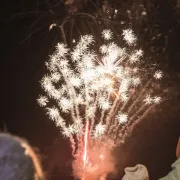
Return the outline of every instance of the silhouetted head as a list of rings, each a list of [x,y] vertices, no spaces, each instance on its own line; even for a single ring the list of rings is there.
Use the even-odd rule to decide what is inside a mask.
[[[15,136],[9,135],[11,134],[0,133],[0,175],[1,179],[8,180],[44,180],[43,175],[39,160],[38,159],[35,153],[28,143],[24,140]]]

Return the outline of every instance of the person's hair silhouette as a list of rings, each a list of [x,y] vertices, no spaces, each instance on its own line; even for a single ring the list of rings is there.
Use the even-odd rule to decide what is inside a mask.
[[[15,136],[9,135],[11,134],[0,133],[0,179],[7,180],[42,180],[44,179],[42,170],[40,164],[40,163],[35,153],[31,147],[25,140]]]

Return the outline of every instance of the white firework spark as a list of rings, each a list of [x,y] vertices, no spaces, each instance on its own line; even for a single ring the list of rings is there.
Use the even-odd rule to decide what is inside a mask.
[[[138,65],[140,60],[142,60],[143,52],[141,49],[134,49],[132,53],[128,53],[127,48],[121,47],[113,42],[109,42],[100,46],[101,56],[89,47],[95,42],[93,36],[87,35],[81,37],[79,41],[74,48],[70,51],[65,44],[61,43],[57,44],[55,53],[51,56],[49,61],[46,63],[50,72],[50,75],[46,75],[42,78],[41,83],[42,87],[48,95],[46,96],[40,96],[38,102],[40,106],[47,106],[48,102],[54,99],[57,103],[58,107],[47,108],[50,118],[57,121],[61,113],[71,114],[73,120],[72,124],[70,121],[66,123],[67,125],[62,127],[63,128],[63,134],[69,136],[69,132],[72,135],[80,132],[77,129],[77,120],[81,119],[85,121],[90,118],[94,122],[94,127],[91,127],[92,130],[92,136],[97,137],[93,132],[96,134],[100,131],[100,127],[109,128],[95,121],[96,118],[102,121],[108,122],[109,117],[108,114],[118,107],[115,106],[118,101],[125,105],[130,99],[131,92],[136,90],[137,87],[143,84],[143,79],[140,77]],[[132,30],[130,29],[124,29],[122,36],[126,43],[130,45],[135,45],[137,39]],[[142,101],[146,105],[159,104],[162,98],[158,96],[153,97],[146,95]],[[102,37],[106,40],[112,40],[113,33],[109,30],[103,30]],[[119,123],[126,123],[128,120],[128,114],[119,114],[118,119]],[[161,71],[157,70],[153,75],[155,79],[161,79],[163,75]],[[83,127],[83,121],[78,121],[79,127]],[[97,112],[100,111],[101,117],[97,117]],[[73,70],[71,63],[71,58],[73,63],[75,68]],[[100,134],[102,135],[107,131],[103,130]],[[72,56],[69,60],[69,54]],[[114,116],[112,116],[110,120],[111,121]],[[68,130],[70,126],[72,130]]]
[[[53,107],[51,108],[47,108],[47,113],[52,120],[58,120],[59,118],[59,110],[57,108]]]
[[[37,100],[39,105],[42,107],[46,106],[49,101],[47,97],[45,96],[40,96]]]
[[[128,116],[129,115],[125,114],[120,113],[117,117],[119,121],[120,125],[122,122],[122,124],[127,122],[128,120]]]
[[[163,99],[154,91],[152,83],[158,83],[163,76],[163,72],[159,70],[150,72],[141,67],[141,63],[143,60],[143,51],[140,49],[136,49],[137,38],[131,29],[124,29],[122,35],[127,47],[122,47],[112,41],[113,33],[109,30],[104,30],[101,37],[105,40],[105,44],[100,45],[98,49],[92,47],[95,41],[94,36],[88,35],[82,36],[79,41],[74,41],[74,49],[68,49],[66,44],[57,43],[56,50],[49,60],[46,64],[49,73],[44,76],[41,81],[41,85],[46,95],[44,96],[40,96],[37,100],[40,106],[45,107],[49,116],[61,130],[62,135],[70,139],[73,151],[78,151],[83,137],[84,137],[84,154],[87,155],[88,141],[89,140],[101,142],[101,139],[111,139],[116,146],[122,141],[118,141],[119,135],[122,139],[126,137],[126,129],[134,127],[134,121],[140,121],[154,105],[158,105]],[[88,160],[87,156],[84,160],[84,168]],[[75,143],[73,136],[77,141],[77,148],[74,147]],[[48,107],[51,103],[56,104],[52,107]]]
[[[101,123],[100,123],[96,125],[94,133],[94,137],[97,138],[102,136],[100,135],[103,135],[105,133],[106,125],[104,125]]]
[[[162,98],[158,96],[155,96],[153,100],[155,104],[159,104],[161,102]]]
[[[133,29],[126,29],[122,31],[124,32],[123,33],[122,36],[123,34],[123,39],[130,45],[131,45],[135,44],[137,39],[132,30]]]
[[[148,105],[152,104],[153,102],[153,98],[149,95],[148,94],[144,100],[145,104]]]
[[[154,78],[159,79],[160,79],[164,76],[163,75],[162,71],[159,70],[155,72],[154,77]]]
[[[106,29],[104,31],[103,29],[102,36],[105,40],[109,40],[112,39],[112,35],[113,35],[111,31]]]

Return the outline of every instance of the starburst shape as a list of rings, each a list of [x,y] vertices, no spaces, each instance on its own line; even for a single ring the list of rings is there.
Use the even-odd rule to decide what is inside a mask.
[[[137,38],[131,29],[127,29],[123,30],[122,37],[126,43],[125,47],[123,47],[113,41],[113,33],[107,29],[102,32],[102,37],[105,42],[97,48],[97,43],[94,47],[95,38],[90,35],[84,35],[80,37],[79,41],[74,41],[73,48],[70,50],[64,43],[58,43],[55,51],[50,57],[46,64],[48,72],[41,80],[41,85],[46,96],[40,96],[37,100],[40,106],[45,106],[50,119],[54,121],[57,127],[61,127],[62,135],[71,139],[74,137],[83,136],[85,127],[86,120],[90,121],[89,133],[90,137],[97,138],[102,138],[106,131],[107,132],[106,137],[110,131],[111,133],[111,137],[116,138],[117,134],[116,132],[118,128],[114,128],[112,122],[116,122],[117,125],[126,124],[129,126],[128,119],[131,119],[132,114],[139,117],[142,116],[143,112],[149,108],[152,104],[156,105],[160,103],[161,99],[155,91],[153,91],[153,85],[146,86],[145,82],[150,73],[141,75],[141,73],[147,71],[143,69],[141,61],[143,61],[143,51],[135,47],[137,40]],[[156,71],[153,75],[154,80],[160,80],[163,75],[161,71]],[[142,91],[142,97],[138,93]],[[154,98],[148,94],[154,94]],[[134,113],[138,109],[138,105],[140,110]],[[51,106],[52,102],[55,106]],[[131,107],[130,103],[133,103]],[[113,117],[115,119],[111,121]]]
[[[57,51],[59,56],[62,57],[68,53],[68,49],[66,45],[62,43],[58,43],[56,46]]]
[[[135,44],[135,43],[137,39],[132,30],[130,29],[126,29],[122,31],[124,32],[123,33],[122,36],[123,34],[123,38],[127,43],[127,44],[131,45]]]
[[[119,121],[120,124],[126,123],[128,120],[128,115],[123,113],[119,113],[117,117]]]
[[[105,133],[106,127],[104,124],[100,123],[96,125],[94,133],[94,137],[96,138],[101,136]]]
[[[144,100],[145,104],[148,105],[152,104],[153,102],[153,98],[149,95],[148,94]]]
[[[65,138],[69,138],[71,135],[71,130],[68,128],[64,128],[62,132],[62,134]]]
[[[161,97],[157,96],[156,95],[153,99],[153,102],[156,104],[160,104],[160,103],[162,99]]]
[[[112,32],[108,29],[104,30],[103,29],[102,36],[105,40],[109,40],[112,39]]]
[[[47,109],[47,113],[52,120],[56,120],[60,118],[59,114],[59,110],[55,107],[51,107],[53,108],[45,108]]]
[[[162,71],[159,70],[154,73],[154,78],[156,79],[160,79],[164,76],[163,75]]]
[[[42,96],[42,94],[37,100],[38,104],[42,107],[46,106],[49,101],[47,97],[46,96]]]

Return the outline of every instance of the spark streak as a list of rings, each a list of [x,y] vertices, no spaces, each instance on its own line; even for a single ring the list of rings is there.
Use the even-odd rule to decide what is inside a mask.
[[[89,125],[89,121],[87,121],[86,124],[85,129],[84,142],[84,153],[83,158],[84,166],[84,170],[86,168],[86,164],[88,156],[87,158],[88,141],[88,133]]]

